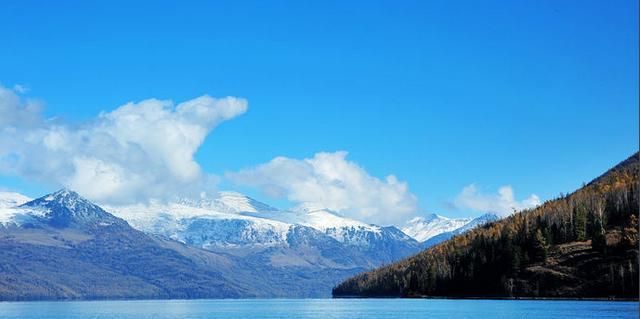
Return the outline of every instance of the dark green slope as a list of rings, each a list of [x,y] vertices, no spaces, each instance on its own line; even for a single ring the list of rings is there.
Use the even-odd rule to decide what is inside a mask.
[[[640,166],[637,153],[574,193],[547,202],[537,208],[519,213],[460,235],[400,262],[350,278],[333,289],[333,297],[361,296],[366,297],[519,297],[584,298],[638,298],[638,177]]]

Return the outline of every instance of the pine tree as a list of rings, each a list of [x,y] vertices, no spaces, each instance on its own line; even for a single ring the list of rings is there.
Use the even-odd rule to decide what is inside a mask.
[[[543,261],[546,259],[547,255],[548,246],[545,238],[541,230],[537,229],[534,236],[533,237],[533,246],[532,244],[533,252],[533,259],[536,261]]]

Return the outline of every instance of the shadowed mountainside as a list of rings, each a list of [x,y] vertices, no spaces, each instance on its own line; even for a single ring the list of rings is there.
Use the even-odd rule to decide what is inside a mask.
[[[350,278],[333,289],[333,297],[424,297],[428,296],[451,297],[546,297],[569,298],[638,298],[638,177],[640,166],[637,153],[573,193],[547,202],[537,208],[521,212],[499,221],[493,222],[453,238],[402,261]]]

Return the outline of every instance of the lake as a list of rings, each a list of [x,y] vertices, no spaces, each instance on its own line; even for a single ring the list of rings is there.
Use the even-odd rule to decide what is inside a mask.
[[[639,310],[637,302],[575,301],[490,300],[447,300],[425,299],[242,299],[240,300],[165,300],[143,301],[84,301],[62,302],[0,302],[0,318],[41,319],[47,318],[64,319],[84,318],[101,319],[139,319],[152,318],[156,319],[239,318],[320,318],[324,319],[341,318],[428,318],[432,319],[447,318],[479,318],[483,319],[506,318],[579,318],[583,319],[594,318],[638,318]]]

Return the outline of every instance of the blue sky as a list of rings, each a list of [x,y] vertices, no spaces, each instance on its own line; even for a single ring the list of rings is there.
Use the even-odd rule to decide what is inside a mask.
[[[578,187],[638,150],[638,1],[400,1],[295,1],[139,2],[54,2],[16,1],[0,9],[0,26],[3,31],[0,53],[0,84],[9,88],[17,84],[29,88],[24,95],[45,101],[44,116],[62,118],[71,123],[91,122],[101,111],[110,111],[125,103],[152,98],[185,101],[201,95],[242,97],[248,101],[249,111],[217,126],[199,148],[195,158],[205,172],[219,176],[269,162],[278,155],[293,159],[311,158],[318,152],[348,151],[348,160],[358,164],[372,176],[382,179],[390,173],[408,184],[410,192],[418,198],[420,212],[437,212],[451,217],[481,214],[468,206],[454,209],[450,203],[471,183],[485,194],[495,194],[500,186],[511,185],[519,201],[533,193],[545,200]],[[57,186],[40,180],[5,173],[0,179],[1,186],[34,196]],[[223,178],[219,187],[239,189],[265,201],[287,205],[283,199],[271,199],[254,187],[234,185]]]

